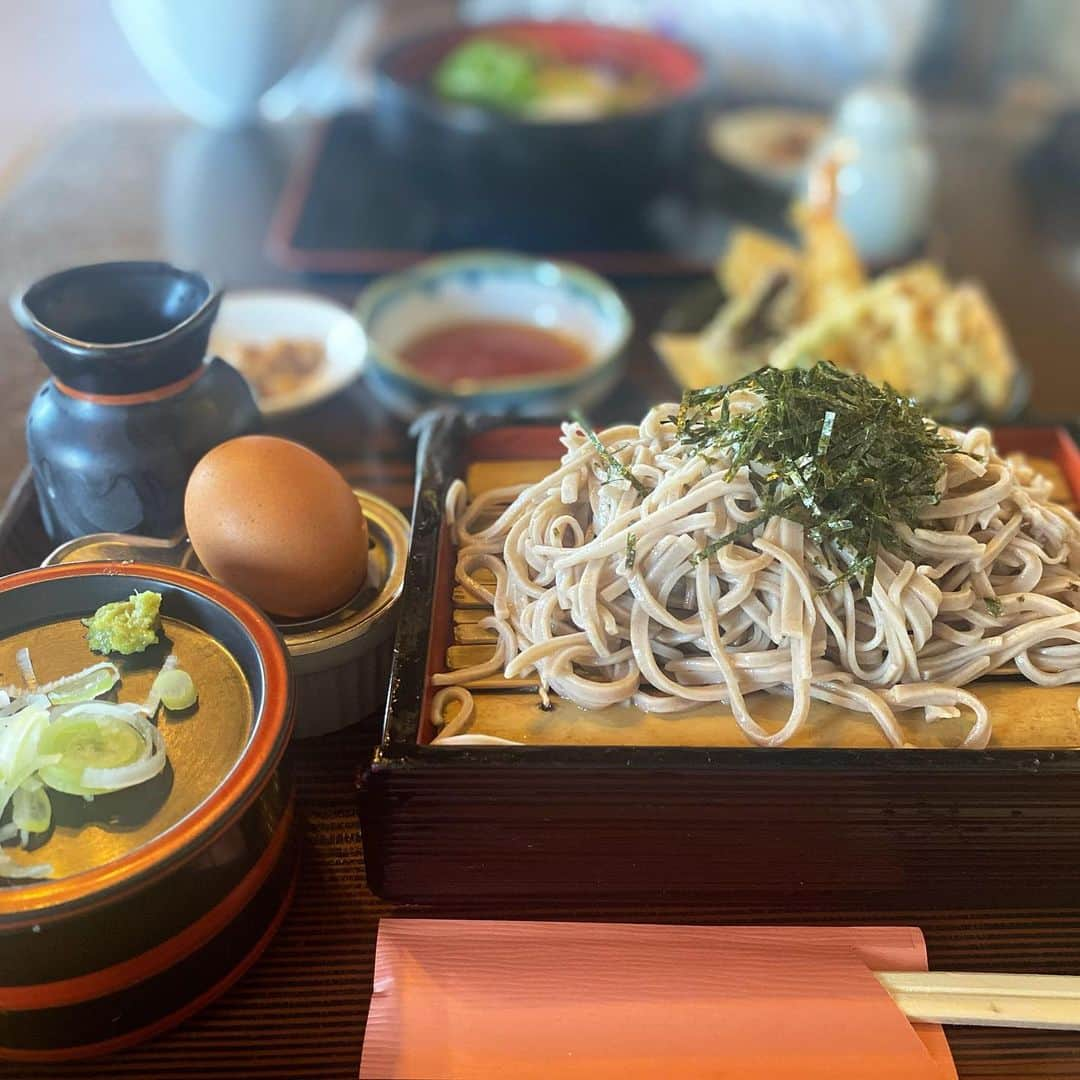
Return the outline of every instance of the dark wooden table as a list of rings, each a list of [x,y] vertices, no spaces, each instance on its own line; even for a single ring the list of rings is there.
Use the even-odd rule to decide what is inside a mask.
[[[293,284],[349,301],[362,283],[357,280],[295,278],[274,268],[263,255],[265,231],[284,178],[311,133],[296,128],[219,136],[174,121],[125,119],[84,125],[54,144],[0,202],[0,291],[5,293],[47,271],[82,262],[125,257],[163,258],[202,269],[230,286]],[[264,1077],[345,1079],[356,1075],[370,990],[377,918],[391,910],[366,889],[354,807],[354,774],[371,751],[353,731],[294,746],[305,846],[302,879],[293,910],[264,958],[218,1002],[178,1029],[130,1052],[83,1064],[41,1068],[0,1065],[2,1077]],[[1080,333],[1080,245],[1068,221],[1047,224],[1042,208],[1015,181],[1023,134],[985,114],[939,113],[932,118],[942,180],[933,246],[954,273],[978,277],[987,285],[1034,376],[1032,410],[1045,417],[1080,413],[1080,368],[1073,356]],[[1065,910],[1000,910],[989,895],[981,910],[834,912],[802,909],[796,898],[782,910],[712,907],[553,908],[522,903],[493,912],[446,906],[424,914],[559,918],[603,918],[623,921],[909,923],[924,928],[933,968],[1080,973],[1080,878],[1076,908]],[[405,507],[411,496],[411,444],[403,427],[383,413],[359,384],[280,428],[331,457],[354,479]],[[949,1033],[961,1077],[1080,1077],[1080,1035],[956,1028]],[[685,281],[640,280],[623,284],[640,326],[625,384],[600,411],[602,418],[639,416],[649,402],[675,391],[643,341],[667,303],[687,286]],[[11,320],[0,314],[0,491],[11,487],[23,466],[22,416],[43,373]],[[1053,866],[1046,873],[1077,875],[1073,866]]]

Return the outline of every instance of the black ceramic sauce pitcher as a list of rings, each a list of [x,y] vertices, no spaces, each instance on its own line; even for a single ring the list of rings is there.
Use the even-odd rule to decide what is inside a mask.
[[[183,493],[191,470],[205,452],[221,441],[259,429],[260,414],[244,378],[221,359],[206,360],[207,341],[222,296],[203,276],[157,262],[113,262],[74,268],[41,279],[13,302],[13,312],[53,376],[35,396],[26,419],[28,448],[44,524],[54,543],[104,530],[170,537],[183,528]]]

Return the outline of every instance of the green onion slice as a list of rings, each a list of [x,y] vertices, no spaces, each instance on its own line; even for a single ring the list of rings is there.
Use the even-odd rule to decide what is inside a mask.
[[[39,770],[40,779],[51,788],[74,795],[91,796],[116,791],[142,783],[159,774],[165,768],[166,758],[163,737],[136,706],[95,701],[71,706],[52,721],[42,737],[40,750],[43,756],[56,758]]]
[[[160,673],[157,679],[158,691],[162,703],[170,712],[189,708],[197,702],[197,691],[191,676],[184,670],[176,668]]]
[[[142,705],[98,700],[120,683],[121,673],[115,664],[105,660],[76,673],[39,686],[27,649],[20,649],[15,658],[24,685],[0,688],[0,826],[0,845],[15,841],[27,848],[33,835],[47,832],[53,823],[49,788],[88,799],[141,784],[161,774],[167,762],[164,738],[151,721],[161,701],[170,709],[188,708],[198,699],[192,678],[178,668],[175,656],[169,656],[155,681],[148,701]],[[53,873],[49,864],[22,865],[0,849],[0,879],[42,878]]]
[[[50,827],[52,815],[51,801],[42,782],[34,776],[26,780],[13,794],[13,823],[19,831],[24,847],[28,844],[30,835],[47,831]]]
[[[0,852],[0,878],[15,879],[23,878],[36,879],[50,876],[53,868],[51,864],[21,865],[2,852]]]
[[[40,692],[46,695],[53,705],[62,706],[90,701],[109,692],[120,681],[120,674],[115,664],[106,661],[91,666],[80,672],[59,679],[40,688]]]
[[[13,792],[18,787],[36,771],[39,755],[40,739],[49,722],[49,713],[47,708],[34,701],[19,711],[0,720],[0,813],[5,807]]]

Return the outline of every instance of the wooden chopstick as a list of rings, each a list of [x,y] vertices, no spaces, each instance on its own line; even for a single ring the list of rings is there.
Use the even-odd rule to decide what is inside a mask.
[[[1071,1030],[1080,1030],[1080,976],[1065,976],[951,972],[876,972],[876,977],[909,1019],[916,1021],[964,1025]]]

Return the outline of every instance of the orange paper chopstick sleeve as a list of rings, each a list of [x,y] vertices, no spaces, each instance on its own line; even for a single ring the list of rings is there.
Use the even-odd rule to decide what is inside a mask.
[[[373,993],[360,1073],[362,1080],[514,1077],[523,1080],[555,1077],[630,1080],[661,1077],[724,1080],[956,1080],[941,1028],[911,1025],[874,978],[873,970],[925,970],[926,958],[921,932],[912,928],[803,928],[703,927],[447,920],[387,919],[380,924]]]

